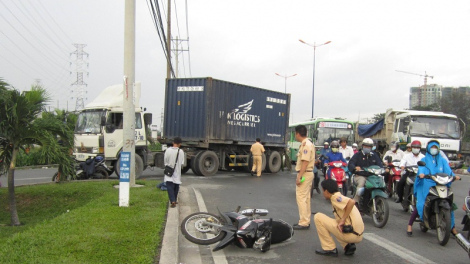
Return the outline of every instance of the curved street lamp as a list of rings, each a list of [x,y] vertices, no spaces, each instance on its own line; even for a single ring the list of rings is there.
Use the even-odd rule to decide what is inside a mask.
[[[286,82],[287,78],[293,77],[297,75],[298,74],[294,74],[289,76],[286,75],[286,76],[276,73],[275,74],[277,75],[284,78],[285,80],[285,94],[286,92]]]
[[[316,43],[312,44],[306,42],[300,39],[299,40],[300,42],[309,46],[313,47],[314,49],[313,69],[313,79],[312,96],[312,120],[314,116],[314,93],[315,75],[315,52],[316,48],[327,44],[331,43],[331,41],[328,41],[322,44],[316,45]]]

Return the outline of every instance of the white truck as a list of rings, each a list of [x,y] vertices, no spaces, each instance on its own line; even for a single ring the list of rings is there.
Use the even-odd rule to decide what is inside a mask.
[[[106,87],[95,100],[88,104],[79,114],[75,129],[75,137],[73,154],[78,161],[85,161],[87,158],[99,155],[104,157],[107,166],[112,170],[107,172],[111,175],[113,171],[119,176],[120,155],[123,148],[123,84]],[[144,169],[150,166],[154,166],[163,167],[163,152],[152,153],[149,149],[147,137],[151,134],[150,127],[152,120],[152,113],[144,113],[145,109],[143,109],[139,106],[140,94],[140,83],[136,83],[134,91],[135,97],[135,162],[136,178],[140,177]]]
[[[357,125],[357,141],[360,142],[365,138],[369,137],[376,141],[378,151],[383,154],[389,147],[390,142],[399,140],[401,149],[406,149],[406,144],[416,140],[420,141],[424,149],[429,140],[436,139],[440,142],[442,151],[444,151],[450,160],[456,160],[460,150],[461,140],[465,130],[465,123],[455,115],[438,112],[388,109],[383,120],[373,124],[361,125]]]

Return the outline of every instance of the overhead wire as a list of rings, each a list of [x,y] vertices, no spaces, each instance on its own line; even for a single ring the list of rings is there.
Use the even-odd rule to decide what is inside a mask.
[[[175,10],[176,21],[177,23],[178,34],[180,38],[181,39],[181,35],[179,26],[179,22],[177,10],[176,0],[174,0]],[[183,70],[184,76],[186,77],[185,67],[184,56],[184,52],[183,45],[181,45],[182,49],[181,47],[182,52]],[[176,46],[179,47],[181,42],[181,44],[183,43],[182,40],[180,40],[180,42],[179,44],[177,40],[176,42]]]
[[[163,24],[160,9],[160,7],[158,3],[158,0],[154,0],[155,7],[156,7],[155,11],[156,15],[156,22],[160,31],[157,30],[157,32],[162,32],[158,34],[161,39],[161,43],[162,42],[166,44],[168,42],[167,41]],[[168,63],[170,67],[170,71],[173,77],[175,77],[175,74],[171,60],[171,54],[170,50],[167,50],[165,45],[161,44],[165,47],[163,49],[167,59],[167,63]]]
[[[186,18],[186,25],[187,35],[188,57],[188,64],[189,69],[190,77],[192,77],[191,68],[190,56],[189,39],[189,35],[188,18],[188,11],[187,0],[185,0],[185,4]]]
[[[72,39],[68,36],[66,32],[64,32],[60,26],[58,24],[53,17],[53,15],[52,17],[46,8],[45,8],[41,2],[42,1],[37,1],[42,7],[44,9],[51,19],[56,25],[63,34],[69,39],[71,43],[74,43]],[[29,3],[29,0],[28,1]]]

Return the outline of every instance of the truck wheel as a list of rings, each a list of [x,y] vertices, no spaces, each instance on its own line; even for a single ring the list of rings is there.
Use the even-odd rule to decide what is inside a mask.
[[[265,154],[263,152],[262,157],[262,166],[261,171],[265,171],[267,163],[267,158]]]
[[[199,152],[191,158],[190,165],[191,169],[195,175],[200,176],[202,176],[200,171],[199,170],[198,164],[197,160],[199,156],[202,152]]]
[[[143,172],[143,167],[144,167],[142,158],[137,154],[135,154],[135,179],[136,179],[140,178]],[[119,179],[120,177],[120,173],[119,175],[120,169],[120,163],[121,159],[119,156],[119,158],[116,162],[114,167],[114,171],[116,174]]]
[[[267,160],[266,169],[267,172],[276,173],[279,171],[282,165],[282,162],[280,153],[276,151],[272,151],[270,155],[267,156]]]
[[[181,174],[186,174],[184,173],[188,172],[191,167],[190,162],[190,160],[187,160],[186,162],[186,166],[181,169]]]
[[[218,157],[215,152],[206,150],[208,151],[206,151],[201,152],[198,156],[196,161],[198,165],[198,169],[199,169],[202,176],[212,176],[216,174],[218,170],[219,166],[219,161]]]

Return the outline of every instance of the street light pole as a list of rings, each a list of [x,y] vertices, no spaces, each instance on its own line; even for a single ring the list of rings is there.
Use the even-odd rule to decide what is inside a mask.
[[[318,45],[316,45],[315,41],[313,45],[306,42],[300,39],[299,40],[300,42],[304,44],[308,45],[314,48],[313,68],[313,78],[312,95],[312,120],[314,117],[314,94],[315,76],[315,54],[316,48],[327,44],[331,43],[331,41],[328,41],[322,44]]]
[[[286,92],[286,82],[287,78],[293,77],[297,75],[298,74],[294,74],[289,76],[286,75],[286,76],[278,74],[279,73],[274,73],[277,75],[284,78],[285,80],[285,94]]]

